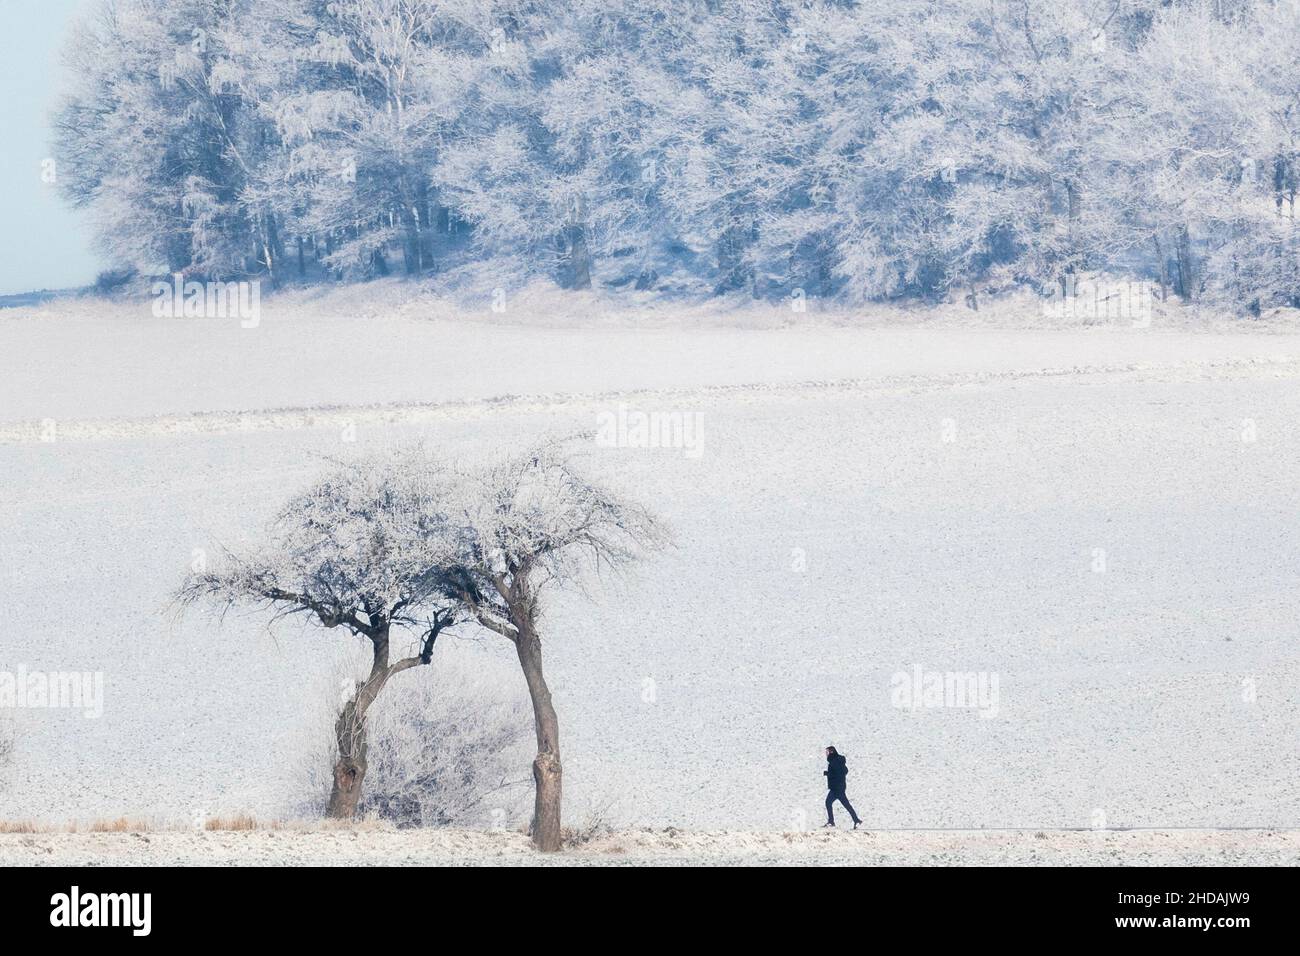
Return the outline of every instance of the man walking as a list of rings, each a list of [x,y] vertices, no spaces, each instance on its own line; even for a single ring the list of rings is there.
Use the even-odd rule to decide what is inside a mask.
[[[824,827],[834,827],[833,802],[838,800],[850,814],[853,821],[853,830],[857,829],[861,822],[846,795],[846,780],[848,771],[845,757],[839,754],[834,746],[828,746],[825,751],[829,768],[823,773],[826,777],[829,791],[825,803],[827,814],[827,822]]]

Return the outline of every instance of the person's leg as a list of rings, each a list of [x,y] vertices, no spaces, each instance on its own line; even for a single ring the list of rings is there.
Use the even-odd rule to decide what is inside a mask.
[[[845,791],[841,791],[838,796],[841,803],[850,814],[854,824],[860,824],[861,821],[855,811],[848,799]]]
[[[827,825],[834,825],[833,808],[833,801],[835,800],[837,795],[834,791],[829,791],[825,801],[827,817]]]

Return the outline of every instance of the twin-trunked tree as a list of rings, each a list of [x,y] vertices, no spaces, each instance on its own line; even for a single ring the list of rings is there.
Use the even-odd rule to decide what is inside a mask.
[[[534,761],[535,803],[531,834],[539,850],[560,849],[562,780],[558,719],[543,672],[539,597],[549,584],[572,582],[587,569],[617,568],[664,538],[649,513],[582,478],[554,444],[488,467],[464,472],[441,467],[420,451],[342,467],[284,506],[271,528],[268,544],[255,554],[228,557],[222,568],[190,575],[178,594],[182,606],[211,602],[224,609],[237,604],[268,606],[279,616],[301,612],[325,628],[339,628],[370,643],[373,663],[334,723],[337,748],[327,817],[351,818],[359,805],[366,768],[366,714],[391,676],[431,661],[434,644],[443,630],[471,620],[514,644],[533,707],[538,750]],[[392,662],[390,650],[395,630],[415,638],[416,653]]]

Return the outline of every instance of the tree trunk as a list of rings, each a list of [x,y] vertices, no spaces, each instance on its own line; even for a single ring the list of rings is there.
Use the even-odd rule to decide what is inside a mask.
[[[1068,273],[1075,273],[1083,264],[1079,248],[1079,224],[1081,203],[1078,183],[1073,178],[1066,181],[1068,228]]]
[[[325,816],[332,819],[352,819],[356,814],[362,794],[362,786],[367,767],[366,713],[390,675],[388,627],[384,625],[371,636],[373,655],[372,669],[366,681],[358,684],[352,698],[346,703],[335,724],[337,754],[333,770],[333,781]]]
[[[591,285],[591,259],[587,242],[585,225],[581,223],[572,223],[565,228],[565,240],[568,250],[568,257],[564,277],[564,287],[571,290],[589,289]]]
[[[1160,287],[1160,301],[1163,303],[1168,301],[1167,296],[1169,278],[1168,273],[1168,265],[1160,238],[1158,233],[1153,235]]]
[[[354,721],[355,712],[351,700],[336,722],[335,728],[338,751],[334,765],[331,791],[325,814],[329,819],[351,819],[355,817],[362,794],[362,786],[367,767],[366,760],[366,746],[364,724],[357,727]]]
[[[431,269],[433,265],[433,221],[431,217],[431,206],[427,183],[421,181],[417,189],[417,200],[416,204],[418,268],[421,274]]]
[[[263,245],[265,271],[273,289],[279,287],[278,263],[283,256],[283,245],[280,238],[277,223],[273,214],[266,212],[263,217],[264,228]]]
[[[1178,269],[1178,293],[1185,301],[1191,301],[1195,294],[1195,286],[1194,267],[1189,230],[1185,224],[1181,226],[1176,241],[1175,251]]]
[[[543,675],[541,645],[533,626],[518,627],[517,650],[533,706],[537,744],[537,754],[532,765],[535,785],[535,802],[532,833],[534,843],[540,851],[553,852],[561,849],[562,838],[561,827],[562,769],[559,744],[558,721],[549,690]]]
[[[570,198],[567,218],[561,230],[560,241],[566,258],[560,272],[559,280],[562,287],[571,290],[589,289],[591,285],[591,258],[589,248],[585,197],[578,195]]]

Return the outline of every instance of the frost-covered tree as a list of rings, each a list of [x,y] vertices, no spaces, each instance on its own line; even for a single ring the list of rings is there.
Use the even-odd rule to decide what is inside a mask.
[[[468,45],[459,100],[466,106],[431,175],[457,217],[471,226],[471,248],[478,261],[502,264],[525,274],[548,275],[567,288],[588,288],[591,283],[594,231],[589,214],[600,183],[574,154],[559,144],[564,124],[548,125],[547,110],[556,95],[557,85],[578,57],[574,50],[590,49],[592,39],[575,20],[576,4],[541,5],[501,0],[486,7],[479,41]],[[589,105],[580,93],[565,104],[565,111],[581,111]]]
[[[550,587],[577,584],[586,569],[617,569],[665,540],[661,526],[645,509],[582,477],[558,446],[551,444],[446,482],[437,497],[445,509],[429,527],[453,530],[458,560],[443,565],[443,593],[460,601],[474,621],[513,644],[532,702],[537,752],[533,762],[535,797],[531,831],[535,845],[544,852],[561,849],[562,767],[558,716],[543,669],[543,597]]]
[[[1200,297],[1205,279],[1198,250],[1236,203],[1231,195],[1245,159],[1256,151],[1250,145],[1249,114],[1232,103],[1251,94],[1248,77],[1234,65],[1232,29],[1202,8],[1172,9],[1156,19],[1144,44],[1123,66],[1131,78],[1126,95],[1130,110],[1107,128],[1102,150],[1113,176],[1103,188],[1124,225],[1112,239],[1130,243],[1147,242],[1161,284],[1188,300]]]
[[[263,157],[244,198],[270,203],[296,241],[299,275],[308,274],[307,249],[328,274],[366,277],[394,272],[393,256],[401,256],[401,270],[419,276],[433,267],[440,229],[448,220],[430,177],[441,147],[454,137],[454,125],[464,107],[464,51],[483,30],[481,8],[469,3],[426,0],[286,0],[282,3],[248,2],[239,38],[231,38],[230,80],[268,130]]]
[[[1181,3],[1155,14],[1136,47],[1116,66],[1122,71],[1115,84],[1125,108],[1108,118],[1093,162],[1106,173],[1096,188],[1115,223],[1108,237],[1112,258],[1129,249],[1129,267],[1147,268],[1162,287],[1186,300],[1203,300],[1244,312],[1294,301],[1297,284],[1296,232],[1288,198],[1294,187],[1295,113],[1295,70],[1275,30],[1300,16],[1295,0],[1257,4]]]
[[[76,29],[66,58],[74,83],[54,121],[60,187],[75,205],[89,209],[98,226],[102,243],[114,258],[148,270],[190,271],[198,274],[225,275],[270,268],[267,254],[275,224],[248,214],[238,199],[256,155],[244,125],[243,102],[224,90],[220,75],[225,56],[221,41],[236,14],[240,0],[108,0]]]
[[[691,23],[691,37],[678,56],[678,73],[683,76],[690,94],[667,104],[671,125],[692,134],[675,144],[666,192],[680,233],[708,244],[703,251],[713,268],[716,292],[743,290],[756,297],[788,284],[791,268],[790,255],[799,242],[790,240],[792,224],[820,214],[815,208],[816,169],[821,135],[805,118],[807,106],[802,83],[807,77],[809,53],[802,25],[795,21],[796,4],[766,0],[745,0],[741,3],[710,6]]]
[[[446,550],[455,537],[437,525],[438,504],[427,499],[429,485],[411,474],[404,462],[391,460],[342,466],[282,507],[262,548],[243,555],[227,555],[221,566],[192,573],[177,593],[180,607],[205,604],[224,610],[236,605],[268,608],[276,618],[300,613],[324,629],[339,629],[368,643],[372,665],[341,709],[334,724],[336,748],[327,816],[348,819],[356,813],[367,768],[367,713],[392,676],[430,662],[437,637],[458,621],[456,603],[442,596],[440,570],[458,557]],[[413,642],[413,652],[393,660],[393,644],[404,634]]]

